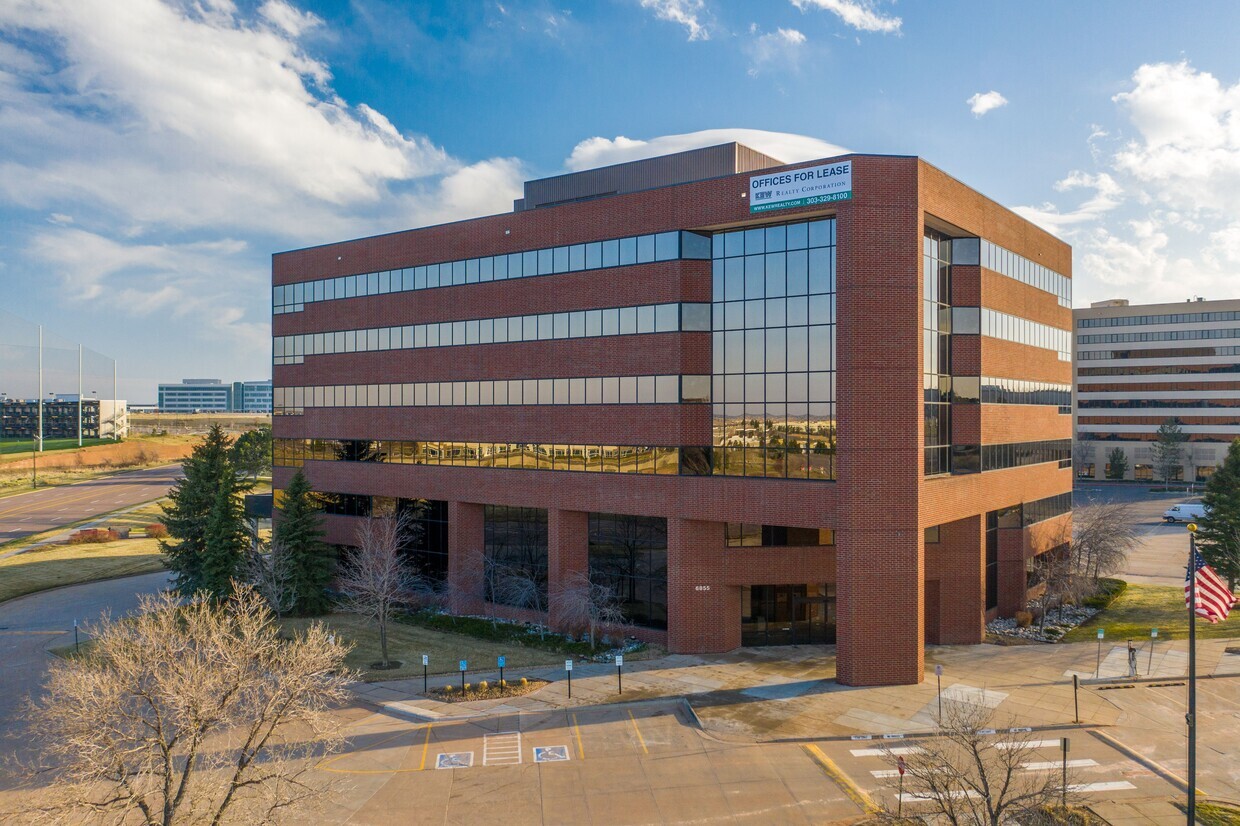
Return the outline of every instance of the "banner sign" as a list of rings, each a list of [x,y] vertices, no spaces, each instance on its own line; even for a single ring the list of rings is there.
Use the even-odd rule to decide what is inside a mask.
[[[852,199],[852,175],[851,160],[835,163],[751,177],[749,184],[750,212],[755,213]]]

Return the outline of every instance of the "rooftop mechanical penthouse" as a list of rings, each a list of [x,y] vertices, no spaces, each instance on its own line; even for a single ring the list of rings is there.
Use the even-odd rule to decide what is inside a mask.
[[[1042,555],[1063,552],[1071,501],[1071,251],[1068,246],[916,157],[853,155],[789,165],[740,145],[729,144],[530,182],[510,213],[277,254],[273,260],[276,484],[282,487],[300,466],[321,495],[331,542],[351,545],[358,518],[407,511],[420,525],[407,550],[424,575],[449,583],[457,611],[491,600],[516,618],[557,620],[556,592],[580,571],[613,586],[636,633],[678,652],[721,652],[744,645],[837,644],[839,681],[854,685],[913,683],[923,680],[923,644],[981,642],[986,618],[1019,610],[1038,592]],[[539,580],[538,596],[516,600],[483,570],[523,571]]]

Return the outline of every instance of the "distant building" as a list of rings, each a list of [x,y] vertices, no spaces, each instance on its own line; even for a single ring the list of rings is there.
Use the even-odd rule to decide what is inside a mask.
[[[1177,420],[1186,436],[1182,463],[1173,476],[1174,480],[1203,481],[1219,467],[1232,440],[1240,437],[1240,299],[1132,306],[1121,298],[1074,311],[1075,343],[1074,425],[1077,438],[1075,470],[1079,478],[1106,479],[1110,472],[1109,455],[1118,447],[1127,459],[1126,479],[1155,480],[1157,475],[1153,449],[1159,427],[1169,419]]]
[[[270,380],[225,383],[219,379],[185,379],[179,384],[160,384],[158,388],[158,408],[161,413],[270,413],[272,409],[272,384]]]
[[[125,400],[103,400],[91,398],[81,402],[81,436],[86,439],[124,437],[128,435],[128,412]],[[0,404],[0,439],[31,439],[38,431],[40,405],[38,399],[4,399]],[[46,399],[42,404],[43,439],[78,438],[79,404],[77,394]]]

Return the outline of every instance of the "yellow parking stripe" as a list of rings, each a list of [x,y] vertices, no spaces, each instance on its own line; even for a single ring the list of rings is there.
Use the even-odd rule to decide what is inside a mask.
[[[644,738],[641,733],[635,718],[630,710],[628,714],[637,737],[643,753],[649,754]]]
[[[431,735],[431,730],[432,724],[426,724],[426,735],[420,763],[418,771],[422,771],[425,767],[427,754]]]
[[[847,775],[815,744],[804,744],[803,747],[810,756],[820,767],[829,778],[836,783],[853,802],[865,812],[875,812],[879,809],[863,790]]]
[[[572,713],[573,726],[575,734],[579,759],[584,759],[584,752],[581,734],[576,713]]]

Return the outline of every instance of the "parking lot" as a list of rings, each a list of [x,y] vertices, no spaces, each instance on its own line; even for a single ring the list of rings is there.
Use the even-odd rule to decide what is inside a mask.
[[[544,712],[503,714],[474,720],[415,723],[373,713],[356,721],[349,751],[322,763],[321,770],[338,775],[349,789],[339,794],[330,820],[358,824],[415,823],[595,823],[599,824],[700,823],[815,823],[854,817],[862,812],[806,748],[798,744],[751,745],[724,743],[705,735],[693,725],[682,702],[672,701]]]

